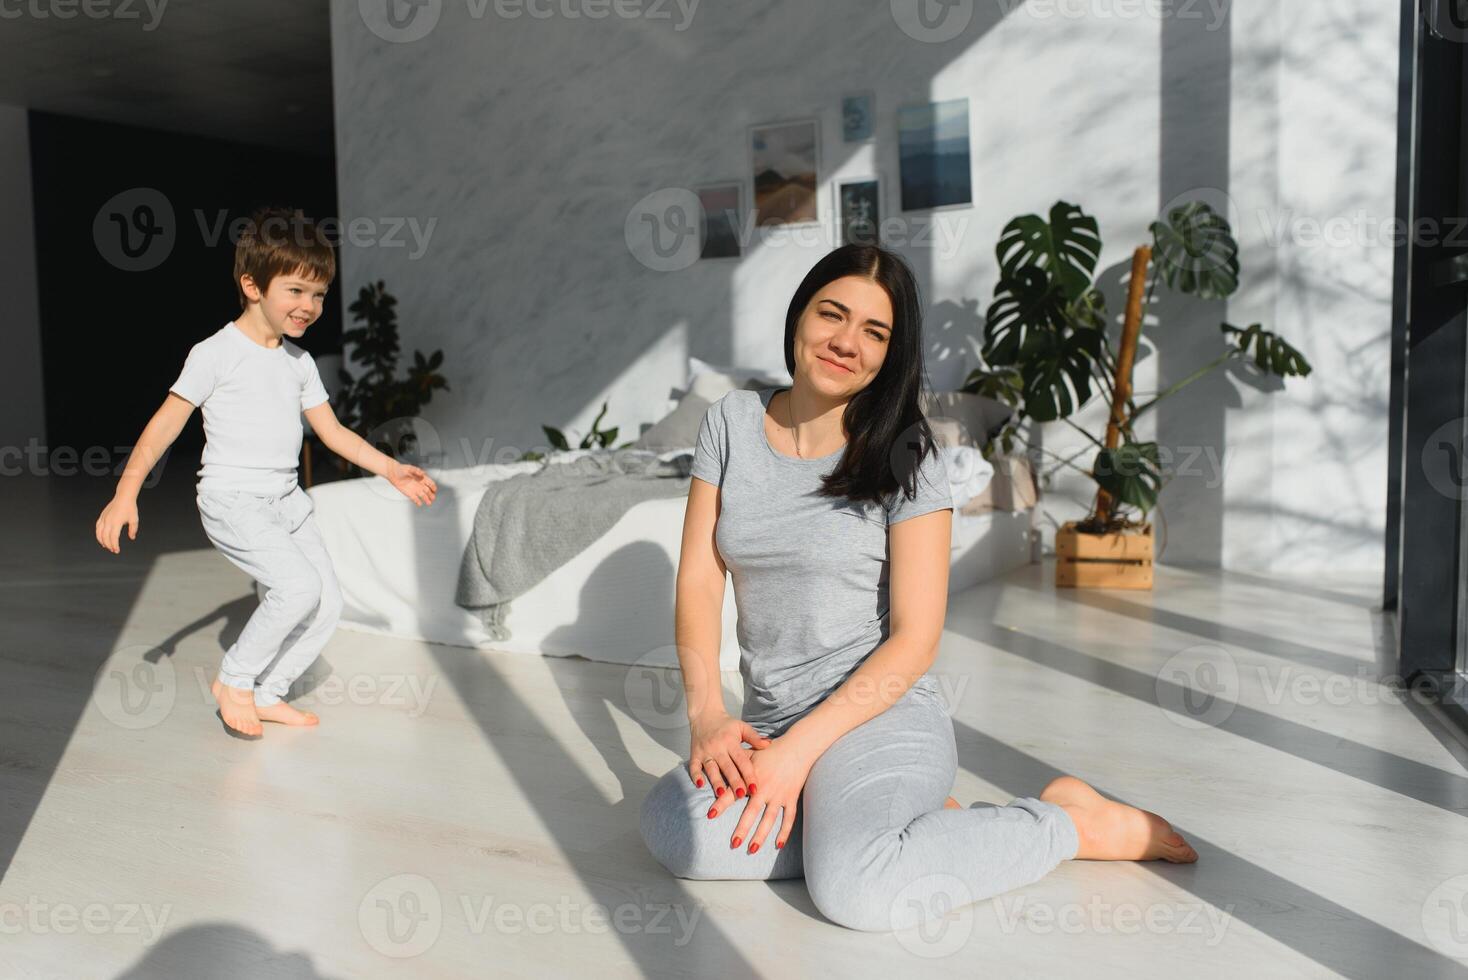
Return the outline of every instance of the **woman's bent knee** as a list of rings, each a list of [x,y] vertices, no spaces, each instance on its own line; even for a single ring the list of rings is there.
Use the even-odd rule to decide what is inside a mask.
[[[850,866],[836,868],[825,866],[808,867],[805,871],[807,888],[813,904],[822,915],[832,922],[847,928],[863,931],[888,931],[894,928],[892,921],[892,910],[881,902],[881,883],[868,880],[869,876]]]
[[[769,880],[801,877],[802,859],[799,840],[801,821],[798,814],[786,848],[776,848],[775,843],[779,838],[779,819],[764,842],[767,846],[753,854],[746,847],[730,848],[732,835],[749,802],[730,805],[715,820],[707,817],[715,796],[708,788],[695,788],[686,769],[681,766],[664,775],[650,791],[641,808],[640,827],[645,844],[656,860],[676,877],[703,880]]]
[[[805,875],[808,891],[817,910],[832,922],[853,930],[882,932],[903,929],[955,908],[954,903],[945,905],[939,892],[967,893],[955,875],[942,871],[915,870],[902,860],[903,834],[895,829],[865,846],[848,846],[837,849],[807,847]],[[966,898],[956,904],[968,904],[975,899]]]
[[[697,841],[690,811],[689,794],[682,784],[688,783],[688,774],[680,767],[664,775],[649,792],[643,802],[640,815],[640,829],[644,842],[652,856],[675,877],[693,877],[696,871]]]

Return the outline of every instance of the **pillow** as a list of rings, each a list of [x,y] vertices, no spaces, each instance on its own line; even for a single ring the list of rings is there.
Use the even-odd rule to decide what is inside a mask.
[[[758,375],[746,377],[710,371],[697,375],[691,382],[688,390],[689,394],[695,394],[711,402],[716,400],[728,392],[736,389],[757,390],[768,387],[780,386],[779,382],[773,379]]]
[[[671,388],[664,413],[670,413],[676,410],[679,400],[694,389],[695,384],[702,378],[704,397],[712,401],[729,390],[744,388],[755,390],[766,387],[784,387],[792,384],[792,379],[782,371],[774,371],[748,367],[714,365],[690,356],[687,367],[687,377],[683,388]]]
[[[977,515],[997,510],[1019,512],[1036,506],[1038,499],[1038,489],[1032,468],[1027,456],[1015,454],[995,457],[993,461],[994,475],[985,488],[962,505],[957,505],[958,512],[968,515]]]
[[[711,364],[691,356],[688,360],[688,369],[686,387],[690,390],[695,379],[701,374],[712,373],[727,376],[734,380],[734,387],[744,387],[748,381],[756,377],[764,379],[769,382],[762,387],[791,385],[793,381],[783,368],[770,369],[740,366],[724,366]]]
[[[968,447],[979,448],[972,434],[955,418],[944,416],[929,416],[927,421],[937,444],[943,448]]]
[[[699,427],[705,413],[712,402],[698,394],[690,392],[683,396],[671,412],[645,431],[630,445],[634,448],[662,452],[674,449],[687,449],[695,444]]]
[[[633,448],[662,452],[675,449],[688,449],[695,444],[700,423],[708,407],[729,391],[739,388],[755,390],[777,384],[769,379],[757,376],[751,377],[738,384],[733,377],[713,371],[705,371],[694,378],[687,393],[679,400],[671,412],[645,431],[632,444]]]
[[[971,438],[974,445],[981,445],[999,431],[1014,413],[1009,406],[999,401],[980,395],[956,391],[943,391],[935,392],[924,389],[920,395],[920,408],[930,421],[935,417],[954,419]]]
[[[982,454],[979,448],[970,445],[940,446],[951,497],[956,510],[961,510],[971,499],[985,491],[994,475],[995,468]]]

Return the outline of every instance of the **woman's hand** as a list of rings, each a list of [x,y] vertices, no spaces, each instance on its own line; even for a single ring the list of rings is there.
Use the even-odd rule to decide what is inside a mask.
[[[749,779],[754,770],[750,760],[751,752],[743,743],[762,748],[771,743],[745,721],[733,718],[722,712],[711,717],[692,722],[690,726],[691,745],[688,771],[696,786],[702,787],[706,777],[715,793],[715,810],[710,810],[710,816],[716,816],[735,799],[745,797]]]
[[[96,538],[101,546],[115,554],[120,553],[120,538],[122,527],[127,526],[129,530],[129,540],[136,540],[139,522],[136,500],[122,496],[115,496],[104,509],[96,524]]]
[[[431,504],[435,498],[437,489],[435,481],[421,468],[394,460],[384,475],[395,488],[419,506]]]
[[[767,747],[751,753],[754,774],[748,785],[749,797],[731,839],[731,847],[738,848],[744,839],[749,839],[748,854],[757,853],[777,818],[781,821],[776,847],[783,848],[794,827],[800,796],[815,760],[809,756],[791,740],[783,736],[769,742]]]

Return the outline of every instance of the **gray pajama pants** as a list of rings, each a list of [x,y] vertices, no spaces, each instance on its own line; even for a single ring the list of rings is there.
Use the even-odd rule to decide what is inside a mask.
[[[196,500],[205,533],[218,551],[267,589],[262,600],[223,659],[218,678],[223,685],[253,691],[257,706],[280,703],[294,681],[310,666],[335,630],[342,608],[341,593],[324,541],[313,519],[311,498],[298,486],[282,496],[268,496],[235,491],[199,491]]]
[[[729,844],[747,802],[738,800],[714,820],[706,815],[716,796],[709,784],[697,789],[684,764],[664,775],[649,793],[641,810],[641,832],[652,855],[675,876],[694,879],[772,879],[804,877],[813,903],[831,922],[869,932],[908,928],[956,908],[1034,882],[1077,853],[1079,841],[1073,820],[1060,805],[1025,796],[1004,806],[977,804],[967,809],[942,809],[956,776],[957,754],[951,719],[938,696],[912,688],[895,705],[838,739],[814,764],[804,788],[790,839],[782,850],[774,847],[783,817],[777,818],[759,851],[750,856],[747,839],[735,850]]]

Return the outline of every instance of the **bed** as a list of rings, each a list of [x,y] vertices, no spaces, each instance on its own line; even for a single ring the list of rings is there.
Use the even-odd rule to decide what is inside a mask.
[[[344,480],[310,488],[317,518],[345,596],[342,628],[452,645],[653,666],[677,666],[672,615],[685,496],[645,501],[632,507],[596,542],[511,603],[505,621],[512,635],[508,640],[492,640],[477,614],[454,604],[459,568],[481,497],[492,482],[538,468],[538,462],[518,462],[432,471],[440,491],[432,507],[415,507],[380,477]],[[954,513],[949,593],[962,591],[1031,561],[1031,506]],[[737,670],[736,611],[731,583],[726,585],[720,669]],[[566,462],[590,450],[557,454]]]

